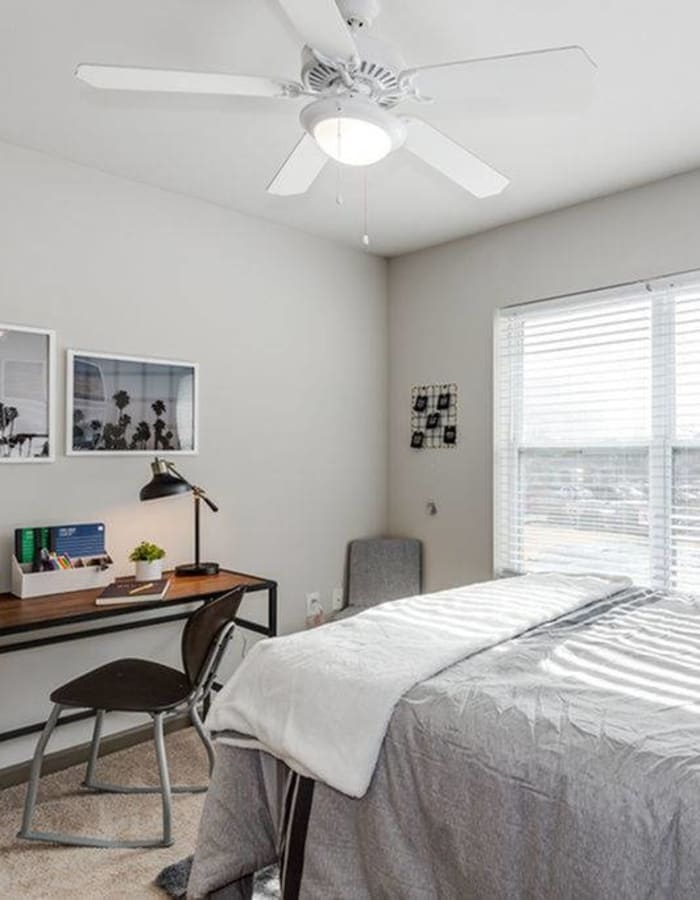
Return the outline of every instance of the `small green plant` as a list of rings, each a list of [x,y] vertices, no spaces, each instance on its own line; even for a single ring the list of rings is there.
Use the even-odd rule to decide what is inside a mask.
[[[153,562],[161,559],[165,557],[165,551],[161,548],[154,544],[144,541],[132,550],[130,554],[129,559],[134,562]]]

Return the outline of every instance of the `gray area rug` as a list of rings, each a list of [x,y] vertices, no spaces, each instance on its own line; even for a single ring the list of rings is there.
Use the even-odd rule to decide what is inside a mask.
[[[163,869],[153,883],[174,900],[184,900],[192,862],[192,857],[190,856]],[[277,900],[281,897],[278,866],[271,866],[259,871],[255,874],[253,900]]]

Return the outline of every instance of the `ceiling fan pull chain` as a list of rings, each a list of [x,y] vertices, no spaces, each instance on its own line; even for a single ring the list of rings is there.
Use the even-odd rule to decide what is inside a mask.
[[[336,169],[337,173],[336,188],[336,203],[339,207],[343,205],[343,199],[341,185],[341,168],[340,164],[337,164]],[[338,158],[342,158],[342,131],[341,118],[338,116],[337,123],[337,129],[336,134]]]
[[[338,113],[336,130],[337,148],[337,159],[341,161],[342,157],[342,119],[340,115],[342,108],[338,105]]]
[[[367,166],[363,170],[363,226],[364,224],[362,242],[363,246],[367,248],[370,244],[370,240],[368,226],[368,181]]]
[[[343,207],[344,199],[342,192],[342,178],[341,165],[337,163],[336,168],[336,204]]]

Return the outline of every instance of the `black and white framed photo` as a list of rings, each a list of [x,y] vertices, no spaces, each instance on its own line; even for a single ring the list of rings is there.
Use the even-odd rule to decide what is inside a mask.
[[[55,461],[55,333],[49,330],[15,325],[0,324],[0,463],[46,463]]]
[[[107,455],[192,455],[198,453],[198,366],[194,363],[68,350],[67,358],[67,454],[72,455],[98,454]]]

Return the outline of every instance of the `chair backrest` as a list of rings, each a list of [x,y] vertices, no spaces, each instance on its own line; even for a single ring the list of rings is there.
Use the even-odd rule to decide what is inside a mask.
[[[346,577],[345,606],[367,607],[386,601],[420,594],[422,584],[422,542],[415,539],[393,538],[366,538],[349,542],[346,566]]]
[[[184,670],[193,687],[204,674],[204,670],[212,654],[215,650],[217,641],[228,625],[232,623],[237,613],[246,588],[241,585],[223,596],[205,603],[190,616],[183,631],[181,648]],[[214,672],[209,672],[209,676],[213,677]]]

